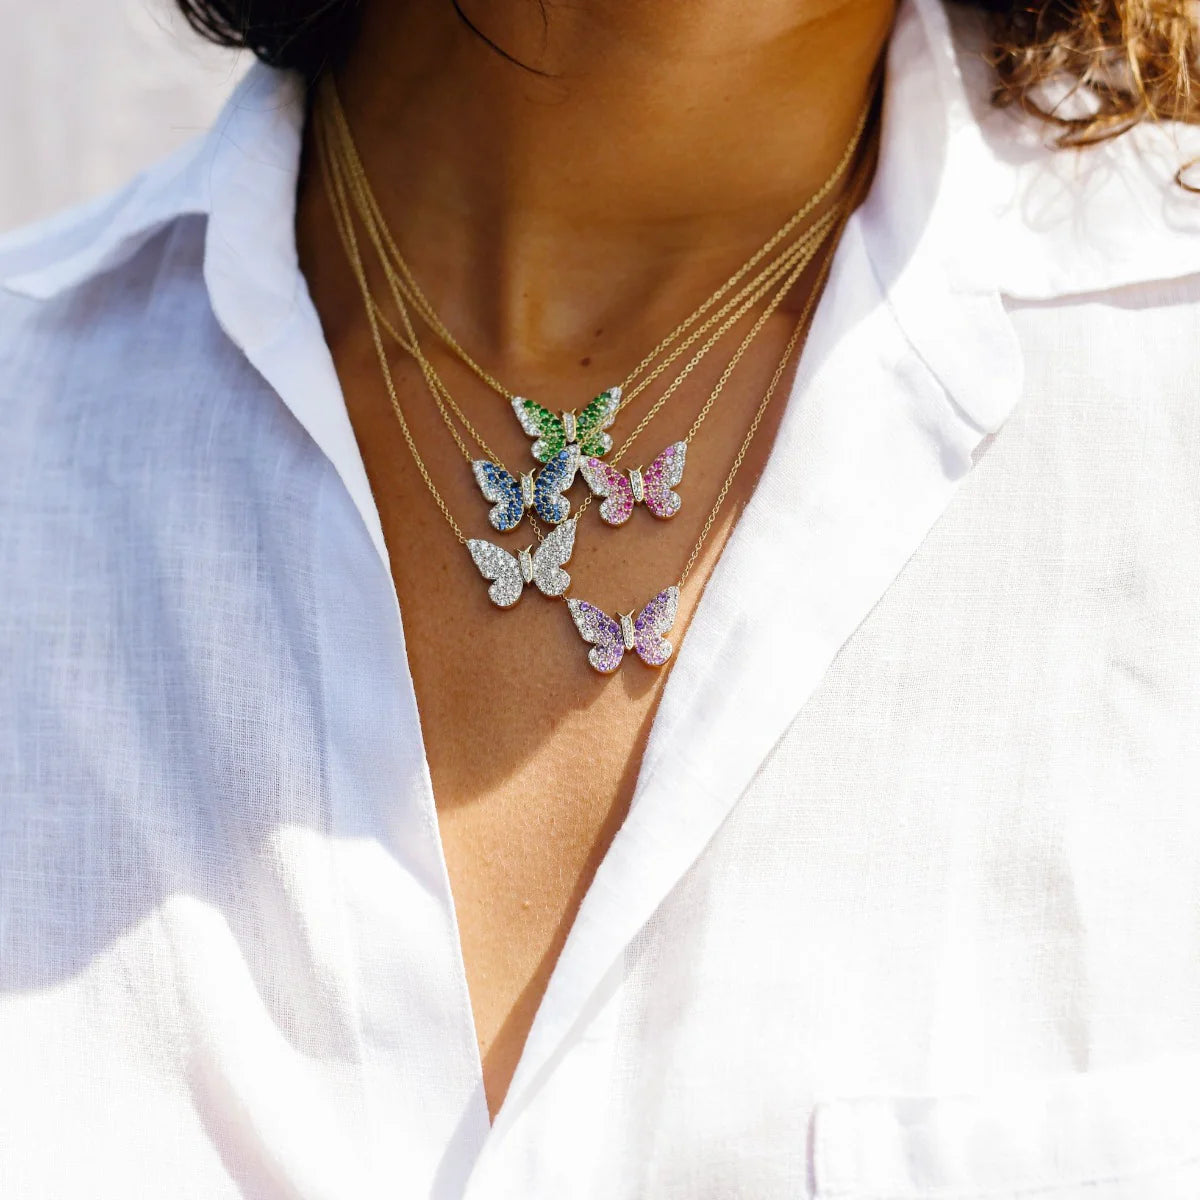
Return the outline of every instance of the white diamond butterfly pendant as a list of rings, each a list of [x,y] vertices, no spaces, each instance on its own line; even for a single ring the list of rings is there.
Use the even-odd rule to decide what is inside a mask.
[[[609,674],[618,669],[627,651],[635,652],[645,665],[655,667],[663,666],[672,655],[673,645],[665,637],[674,624],[677,612],[679,588],[673,585],[659,593],[635,616],[632,612],[613,618],[602,610],[586,602],[569,598],[567,602],[572,618],[583,640],[594,647],[588,653],[589,664],[600,673]]]
[[[536,549],[529,547],[521,550],[515,555],[483,539],[468,539],[466,546],[475,564],[485,579],[492,581],[487,593],[493,603],[502,608],[509,608],[520,599],[527,585],[536,586],[543,594],[553,597],[561,596],[569,587],[570,575],[561,568],[569,561],[574,548],[576,520],[570,520],[560,525],[547,535]]]

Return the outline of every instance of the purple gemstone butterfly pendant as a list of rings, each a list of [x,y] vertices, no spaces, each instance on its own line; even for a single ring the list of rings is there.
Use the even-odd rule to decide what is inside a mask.
[[[681,506],[681,498],[673,489],[682,481],[685,465],[687,442],[679,441],[665,448],[644,471],[640,469],[623,472],[593,456],[581,458],[580,470],[594,495],[604,498],[599,509],[600,518],[609,525],[619,526],[629,519],[636,503],[643,503],[654,516],[664,520],[676,516]]]
[[[673,645],[665,637],[674,624],[677,612],[679,588],[673,585],[659,593],[635,616],[632,612],[613,618],[602,610],[584,601],[568,598],[567,603],[573,620],[583,640],[594,647],[588,652],[588,661],[595,670],[604,674],[612,673],[619,667],[627,651],[634,651],[644,664],[653,667],[663,666],[672,655]]]

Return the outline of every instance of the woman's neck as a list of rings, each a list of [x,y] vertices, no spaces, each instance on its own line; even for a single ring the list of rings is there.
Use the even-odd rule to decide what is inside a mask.
[[[576,361],[601,328],[616,335],[632,323],[651,329],[668,328],[752,252],[827,177],[853,131],[890,25],[894,0],[579,0],[571,5],[531,0],[463,0],[465,15],[504,55],[471,29],[447,0],[426,3],[367,0],[356,45],[338,74],[339,89],[366,168],[389,224],[434,303],[463,338],[499,368],[518,374],[531,362]],[[309,179],[301,192],[301,234],[315,204],[319,188]]]

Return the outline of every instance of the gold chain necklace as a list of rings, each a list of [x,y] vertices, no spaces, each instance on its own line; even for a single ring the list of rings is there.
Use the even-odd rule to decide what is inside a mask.
[[[789,273],[799,260],[809,262],[832,227],[834,214],[830,212],[805,234],[804,241],[791,249],[750,285],[677,344],[670,352],[636,388],[626,390],[621,386],[610,389],[601,396],[624,396],[623,407],[664,373],[667,368],[719,322],[718,328],[692,357],[636,427],[640,434],[711,349]],[[496,456],[453,400],[443,383],[438,386],[442,398],[462,429],[490,458]],[[391,338],[415,358],[423,356],[419,340],[395,329],[380,306],[375,306],[381,325]],[[442,414],[460,448],[469,460],[472,456],[447,415]],[[392,294],[397,310],[402,313],[408,310],[401,297]],[[411,328],[411,322],[405,322],[407,330]]]
[[[418,363],[441,418],[464,458],[470,463],[480,490],[493,505],[488,518],[501,533],[513,528],[527,515],[540,542],[544,537],[531,509],[550,524],[559,524],[569,515],[570,505],[564,494],[580,468],[594,496],[601,496],[600,515],[610,526],[625,523],[638,501],[661,520],[675,516],[682,503],[674,489],[682,479],[687,450],[746,350],[829,235],[837,212],[827,213],[763,272],[764,280],[755,279],[741,292],[682,340],[645,380],[649,383],[724,316],[724,321],[691,358],[626,439],[609,465],[593,455],[581,456],[571,446],[563,446],[540,474],[511,474],[462,411],[422,349],[400,283],[387,261],[387,229],[374,220],[364,181],[352,175],[347,154],[337,154],[337,127],[330,120],[318,124],[319,147],[341,229],[353,223],[350,200],[383,266],[405,330],[403,334],[391,326],[374,296],[370,299],[376,319]],[[623,474],[614,467],[713,346],[771,292],[773,296],[732,357],[685,438],[667,446],[643,473],[640,467]],[[475,459],[455,421],[487,456]],[[607,450],[612,444],[602,425],[599,431]],[[591,504],[589,495],[580,513]]]
[[[588,602],[565,596],[571,579],[563,568],[573,553],[577,524],[591,497],[569,521],[564,517],[551,533],[541,538],[536,552],[529,546],[515,555],[489,542],[466,537],[438,489],[420,453],[399,400],[383,338],[380,311],[371,291],[343,179],[328,152],[328,143],[318,129],[318,144],[324,177],[336,225],[361,294],[373,342],[389,398],[411,456],[426,487],[457,540],[467,548],[478,569],[491,584],[488,596],[502,609],[512,606],[530,583],[550,597],[564,597],[575,627],[590,648],[587,661],[597,670],[607,674],[617,669],[628,650],[650,666],[661,666],[672,656],[672,644],[665,638],[674,624],[680,591],[694,567],[795,350],[807,330],[830,267],[836,242],[851,210],[851,190],[834,205],[828,232],[790,270],[732,359],[688,435],[693,437],[747,347],[824,244],[830,242],[816,279],[766,391],[676,583],[664,589],[637,613],[623,613],[614,618]],[[448,395],[420,347],[406,306],[399,309],[415,358],[436,400]],[[626,440],[613,461],[617,461],[653,416],[654,408]]]
[[[686,342],[678,344],[699,320],[799,228],[839,186],[860,148],[872,105],[864,104],[852,135],[831,174],[803,205],[735,272],[644,357],[620,385],[604,390],[578,416],[572,411],[560,414],[515,394],[475,360],[456,339],[426,297],[388,227],[369,182],[332,75],[326,75],[319,88],[315,110],[318,120],[327,126],[328,151],[345,177],[361,221],[374,241],[398,310],[409,305],[452,353],[492,390],[509,401],[527,434],[536,438],[533,455],[543,463],[577,437],[586,453],[602,455],[611,447],[605,432],[619,411],[648,387],[707,329],[773,271],[787,269],[784,259],[803,250],[803,237],[767,263],[723,308]],[[417,342],[402,337],[380,312],[382,326],[401,344]],[[473,433],[471,425],[462,417],[464,427]],[[814,228],[812,235],[821,237],[822,231]]]
[[[687,446],[695,438],[746,351],[829,236],[837,213],[823,217],[817,236],[808,239],[800,256],[787,259],[785,273],[772,279],[773,295],[730,359],[683,440],[673,443],[646,471],[652,484],[661,473],[664,485],[661,489],[639,487],[640,467],[623,478],[614,468],[698,363],[708,347],[701,348],[623,442],[607,464],[593,458],[583,461],[584,474],[595,495],[606,497],[600,508],[601,518],[613,526],[625,523],[636,501],[647,503],[651,512],[661,517],[674,516],[680,506],[676,493],[671,490],[679,481],[668,482],[666,477],[680,471]],[[474,431],[416,341],[411,322],[403,305],[399,306],[407,334],[397,336],[422,369],[442,417],[464,457],[478,472],[495,463],[497,457],[485,441]],[[461,419],[491,462],[478,463],[452,421],[448,408]],[[351,222],[340,180],[334,179],[335,204],[342,227]],[[729,321],[740,319],[758,295],[741,306]],[[372,304],[379,323],[387,327],[379,306],[372,296]],[[580,516],[592,502],[588,496],[579,511]],[[710,343],[723,334],[720,330],[710,338]],[[541,541],[540,528],[533,523]]]

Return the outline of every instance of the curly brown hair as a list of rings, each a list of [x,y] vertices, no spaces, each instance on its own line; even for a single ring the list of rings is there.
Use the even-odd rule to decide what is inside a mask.
[[[992,99],[1001,106],[1015,105],[1058,128],[1058,144],[1078,147],[1111,138],[1142,122],[1166,120],[1200,123],[1200,94],[1197,71],[1200,52],[1196,19],[1189,14],[1190,0],[1048,0],[1019,2],[982,0],[991,13],[991,59],[997,80]],[[1069,86],[1068,94],[1084,102],[1068,114],[1060,86],[1056,103],[1047,98],[1047,89],[1063,82]]]
[[[1077,146],[1103,141],[1145,121],[1174,120],[1200,124],[1200,91],[1197,72],[1200,53],[1197,23],[1188,11],[1192,0],[957,0],[968,7],[983,8],[990,14],[991,58],[997,80],[992,99],[1001,106],[1017,106],[1058,128],[1058,144]],[[204,36],[223,45],[247,48],[269,64],[298,70],[312,81],[344,52],[354,34],[360,0],[176,0],[187,19]],[[1062,84],[1081,105],[1064,107]],[[465,21],[458,0],[450,0]]]

